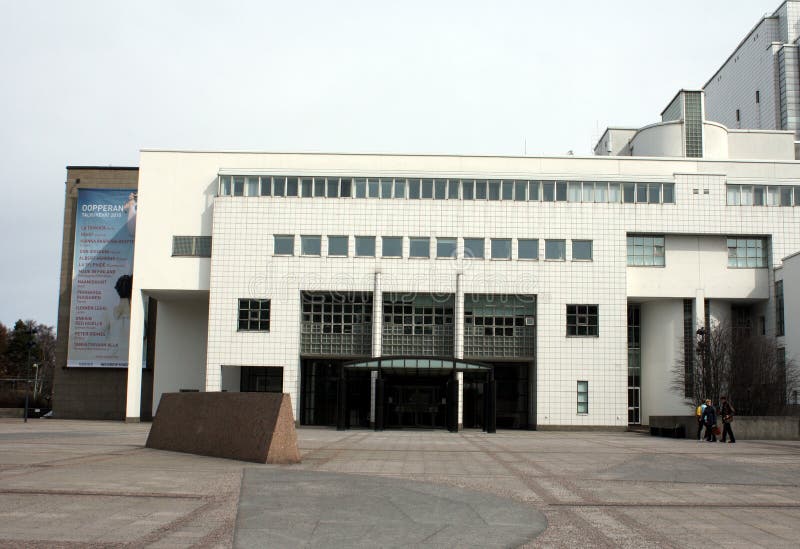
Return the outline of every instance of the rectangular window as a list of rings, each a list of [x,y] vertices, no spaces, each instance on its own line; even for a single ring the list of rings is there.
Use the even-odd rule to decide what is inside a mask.
[[[245,189],[245,195],[249,197],[258,196],[259,194],[259,177],[255,176],[249,176],[246,178]]]
[[[558,181],[560,182],[556,182],[556,201],[567,201],[567,182],[563,181]]]
[[[566,307],[566,330],[567,336],[586,337],[595,337],[599,335],[598,322],[598,305],[568,305]]]
[[[381,178],[380,180],[381,194],[381,198],[386,199],[391,199],[392,197],[393,180],[390,178]]]
[[[623,183],[623,203],[635,203],[635,183]]]
[[[588,414],[588,381],[577,381],[577,414]]]
[[[313,178],[302,178],[301,181],[301,192],[303,197],[313,197]]]
[[[491,241],[491,259],[511,259],[511,239],[501,239],[493,238]]]
[[[355,253],[356,257],[375,257],[375,236],[355,236]]]
[[[245,178],[242,176],[234,176],[233,179],[233,196],[244,196],[244,186]]]
[[[402,257],[402,237],[396,237],[384,236],[382,239],[382,257],[392,257],[397,258]]]
[[[409,190],[408,199],[420,199],[420,179],[408,179],[408,192]]]
[[[306,256],[321,256],[321,236],[310,236],[302,235],[301,238],[301,255]]]
[[[406,198],[406,179],[395,179],[394,188],[394,198],[402,199]]]
[[[663,183],[663,204],[674,204],[675,200],[674,183]]]
[[[173,236],[172,257],[211,257],[212,236]]]
[[[648,184],[644,183],[636,183],[636,203],[648,203],[647,194],[648,188]]]
[[[325,197],[325,177],[314,177],[314,197]],[[263,189],[263,179],[262,181],[262,191]]]
[[[648,186],[648,191],[649,195],[648,198],[648,203],[655,204],[659,204],[661,200],[660,201],[660,196],[661,184],[657,183],[649,183]]]
[[[349,238],[348,236],[328,236],[328,256],[337,256],[346,257],[348,256]]]
[[[594,183],[590,182],[583,182],[583,191],[582,202],[595,202],[595,187]]]
[[[485,256],[485,244],[483,238],[464,238],[464,259],[483,259]]]
[[[459,199],[459,191],[460,181],[457,179],[450,179],[448,183],[448,199]]]
[[[627,266],[665,266],[665,241],[664,236],[636,235],[629,235],[627,238]]]
[[[474,200],[474,192],[475,184],[474,180],[462,180],[462,198],[465,200]]]
[[[763,186],[753,186],[753,206],[763,206],[765,203],[765,195]]]
[[[776,317],[776,336],[785,336],[784,309],[784,296],[783,281],[781,280],[775,282],[775,295]]]
[[[767,259],[766,255],[767,249],[765,238],[727,238],[728,256],[728,268],[762,268],[767,266]]]
[[[286,196],[295,197],[298,195],[298,178],[294,177],[288,177],[287,180],[287,189]]]
[[[491,180],[488,182],[489,188],[488,200],[492,201],[496,201],[500,200],[501,194],[500,188],[501,182],[497,180]]]
[[[555,200],[555,182],[551,181],[542,181],[542,201],[551,202]]]
[[[456,248],[457,242],[457,238],[436,238],[437,253],[436,258],[447,258],[452,259],[456,258],[456,254],[457,250]]]
[[[257,331],[268,332],[270,329],[270,300],[266,299],[238,299],[238,331]]]
[[[736,206],[740,205],[740,187],[737,185],[728,185],[727,188],[726,204]]]
[[[507,201],[513,200],[514,182],[509,180],[504,180],[502,184],[501,190],[502,200]]]
[[[476,180],[475,185],[475,200],[487,200],[487,180]]]
[[[521,260],[534,260],[538,259],[538,239],[518,239],[518,258]]]
[[[540,201],[540,181],[529,181],[528,186],[528,201]]]
[[[581,182],[567,182],[568,189],[567,194],[567,200],[570,202],[581,202]]]
[[[781,186],[780,189],[780,206],[792,206],[793,201],[792,198],[792,194],[793,188],[790,186]]]
[[[260,179],[260,196],[271,196],[271,177],[267,176],[261,176]]]
[[[434,198],[437,200],[442,200],[446,199],[447,193],[447,180],[443,179],[434,179]]]
[[[566,257],[566,249],[565,240],[561,239],[545,239],[545,260],[565,261]]]
[[[594,201],[597,203],[604,203],[608,201],[608,187],[607,183],[603,182],[596,182],[594,185]]]
[[[621,199],[620,184],[618,183],[609,183],[609,193],[608,202],[613,203],[620,203]]]
[[[528,186],[528,182],[523,180],[523,181],[518,180],[514,182],[515,187],[514,190],[514,201],[526,201],[526,191]]]
[[[328,198],[339,198],[339,179],[337,178],[327,177],[326,196]]]
[[[416,258],[430,258],[430,238],[426,237],[412,237],[409,239],[410,243],[410,250],[409,257]]]
[[[357,178],[354,180],[355,194],[355,198],[363,199],[367,197],[367,180],[364,178]]]
[[[421,185],[421,199],[429,199],[433,198],[433,179],[423,179]]]
[[[219,176],[219,196],[229,196],[232,194],[231,183],[231,176]]]
[[[374,178],[370,178],[367,183],[368,193],[368,198],[379,198],[380,189],[378,179]]]
[[[591,261],[593,258],[593,240],[572,240],[572,260],[577,261]]]
[[[340,195],[342,197],[351,197],[352,189],[352,180],[344,177],[341,181],[340,186],[341,190]]]
[[[285,196],[286,180],[286,176],[275,176],[272,178],[273,186],[273,196],[277,197],[281,197]]]
[[[274,235],[274,255],[285,255],[290,256],[294,255],[294,235]]]

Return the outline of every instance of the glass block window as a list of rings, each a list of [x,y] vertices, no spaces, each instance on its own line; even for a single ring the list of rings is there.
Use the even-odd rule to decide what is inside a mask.
[[[355,253],[356,257],[375,257],[375,236],[355,236]]]
[[[574,305],[570,304],[566,306],[566,329],[567,336],[599,336],[598,317],[598,305]]]
[[[665,266],[665,240],[664,236],[637,235],[629,235],[627,238],[627,266]]]
[[[464,305],[464,355],[476,358],[501,357],[531,357],[535,355],[536,297],[531,295],[481,294],[466,294]]]
[[[173,236],[172,257],[211,257],[212,245],[212,236]]]
[[[312,292],[302,292],[301,297],[301,351],[302,355],[349,356],[367,356],[371,355],[372,339],[372,323],[373,301],[371,293],[363,292],[344,293]]]
[[[702,116],[702,109],[701,92],[684,92],[685,110],[684,118],[685,134],[685,148],[687,157],[699,158],[703,156],[702,125],[703,123]]]
[[[511,247],[512,243],[511,239],[505,239],[493,238],[491,241],[491,258],[494,259],[505,259],[503,260],[511,259]]]
[[[261,331],[268,332],[270,328],[270,300],[266,299],[238,299],[238,331]]]
[[[577,414],[588,414],[588,381],[577,381]]]
[[[775,295],[776,317],[776,336],[785,336],[784,303],[784,294],[783,281],[781,280],[775,282]]]
[[[767,266],[767,248],[765,239],[761,238],[727,238],[728,255],[728,268],[762,268]]]
[[[382,257],[395,257],[397,258],[402,257],[402,237],[382,237]]]
[[[539,249],[538,239],[518,239],[518,258],[521,260],[534,260],[538,259],[538,247]]]
[[[485,244],[483,238],[464,238],[464,259],[483,259],[485,256]]]
[[[545,239],[545,260],[566,261],[566,241],[562,239]]]
[[[572,260],[577,261],[591,261],[593,258],[593,240],[572,240]]]
[[[289,256],[294,255],[294,235],[274,235],[274,255],[285,255]]]
[[[416,258],[430,258],[430,237],[410,237],[409,240],[410,244],[409,257]]]
[[[321,256],[321,236],[312,236],[302,235],[301,238],[301,255],[306,256]]]
[[[454,347],[454,295],[417,294],[413,295],[385,294],[383,304],[383,320],[382,351],[383,355],[435,356],[446,357],[452,356]]]
[[[456,258],[457,248],[457,238],[440,238],[442,237],[436,239],[437,254],[436,258],[447,258],[451,259]]]
[[[349,238],[348,236],[328,236],[328,256],[337,256],[346,257],[348,256]]]

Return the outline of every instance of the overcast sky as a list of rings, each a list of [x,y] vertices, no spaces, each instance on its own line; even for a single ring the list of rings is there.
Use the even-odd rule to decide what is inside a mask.
[[[605,126],[639,126],[653,122],[679,88],[701,88],[763,14],[774,11],[780,0],[674,0],[667,2],[627,0],[553,2],[535,1],[279,1],[50,1],[0,0],[0,173],[4,192],[0,200],[0,320],[8,326],[20,318],[56,324],[66,165],[136,166],[141,148],[220,149],[230,150],[506,154],[530,154],[589,154]]]

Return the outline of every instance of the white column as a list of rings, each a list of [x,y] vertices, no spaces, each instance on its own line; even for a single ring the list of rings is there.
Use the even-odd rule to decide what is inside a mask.
[[[383,317],[382,310],[382,297],[381,272],[375,272],[374,277],[373,305],[372,324],[372,357],[380,357],[382,353],[382,321]]]
[[[141,290],[137,289],[131,293],[131,311],[128,360],[126,408],[125,420],[129,422],[136,422],[140,421],[143,347],[145,318],[144,301]]]
[[[458,359],[463,359],[464,353],[464,301],[463,274],[459,273],[456,276],[456,290],[455,294],[454,319],[454,356]]]
[[[705,325],[705,295],[703,289],[699,289],[696,291],[695,306],[695,330],[698,330],[702,327],[707,330],[711,328]]]
[[[464,381],[464,376],[463,372],[457,372],[458,392],[458,409],[457,422],[459,431],[463,429],[463,407],[464,397],[463,393]]]

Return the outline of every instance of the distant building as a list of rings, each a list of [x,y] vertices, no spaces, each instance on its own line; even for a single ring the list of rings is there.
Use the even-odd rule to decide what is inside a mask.
[[[744,129],[789,130],[794,132],[797,140],[800,136],[800,59],[798,55],[798,40],[800,36],[800,1],[786,0],[771,14],[761,18],[703,87],[706,97],[707,119],[720,123],[731,129]]]

